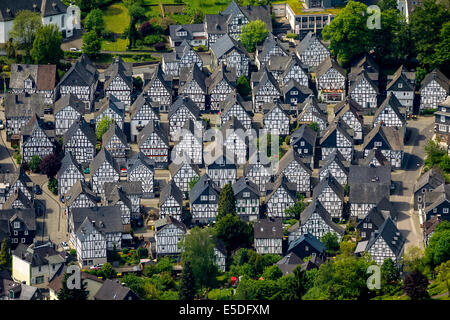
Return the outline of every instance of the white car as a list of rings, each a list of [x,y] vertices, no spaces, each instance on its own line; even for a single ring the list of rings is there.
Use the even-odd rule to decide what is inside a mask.
[[[3,120],[0,120],[0,130],[3,130],[5,128],[4,125]]]

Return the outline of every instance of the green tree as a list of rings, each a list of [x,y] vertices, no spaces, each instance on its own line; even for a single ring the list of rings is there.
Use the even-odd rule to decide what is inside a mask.
[[[277,265],[273,265],[268,267],[264,270],[262,277],[267,280],[276,280],[282,277],[283,275],[282,271],[280,269]]]
[[[86,291],[87,286],[86,282],[81,281],[81,288],[79,289],[69,289],[67,286],[67,282],[69,275],[70,274],[65,273],[64,276],[62,283],[62,287],[58,293],[57,296],[59,301],[60,300],[65,300],[80,301],[87,300],[87,298],[89,294],[87,290]]]
[[[173,270],[173,266],[174,266],[173,260],[169,257],[164,257],[160,259],[156,265],[156,271],[157,273],[170,272],[170,274]]]
[[[97,140],[101,141],[102,139],[103,134],[109,129],[109,127],[112,123],[112,119],[106,116],[99,121],[97,125],[96,132]]]
[[[380,0],[377,4],[380,8],[383,11],[395,9],[393,10],[397,10],[397,4],[396,0]]]
[[[253,241],[253,230],[252,226],[248,223],[242,220],[238,217],[236,213],[229,213],[217,220],[214,228],[217,238],[222,240],[228,253],[230,253],[234,250],[241,247],[246,247],[251,245]]]
[[[400,274],[399,270],[397,266],[393,261],[393,260],[389,258],[384,261],[381,267],[381,288],[384,293],[389,293],[398,289],[399,282],[400,278]]]
[[[432,269],[444,262],[450,260],[450,221],[443,221],[438,224],[432,236],[429,241],[428,245],[425,250],[425,262],[430,265]]]
[[[41,26],[37,29],[36,34],[31,52],[32,58],[35,64],[59,64],[60,60],[64,56],[63,52],[61,48],[62,40],[62,35],[57,26],[53,24]]]
[[[417,270],[421,270],[423,269],[424,257],[424,250],[416,246],[412,246],[408,248],[407,248],[404,254],[402,259],[403,269],[406,272],[411,272]]]
[[[443,156],[447,154],[443,147],[442,147],[435,141],[431,139],[429,140],[428,140],[425,146],[426,158],[424,164],[429,167],[433,167],[434,165],[439,164],[442,159]]]
[[[318,133],[320,133],[320,128],[318,123],[317,122],[313,122],[309,124],[310,129],[311,128]]]
[[[179,299],[182,300],[187,300],[191,301],[194,300],[195,294],[196,293],[195,288],[195,280],[193,271],[191,265],[189,261],[185,261],[187,262],[184,262],[182,271],[181,276],[179,288]]]
[[[101,41],[97,34],[94,30],[92,30],[88,32],[83,34],[82,39],[82,52],[86,54],[90,57],[97,57],[100,52],[101,48]]]
[[[240,39],[243,46],[248,52],[253,52],[256,50],[256,46],[262,43],[265,39],[267,37],[268,31],[266,24],[258,19],[253,21],[242,27],[242,31],[240,35]]]
[[[41,159],[39,156],[35,155],[34,154],[28,164],[29,168],[34,172],[38,172],[40,167]]]
[[[327,232],[321,239],[321,242],[325,245],[326,249],[326,253],[329,255],[334,255],[340,248],[338,238],[336,233]]]
[[[302,194],[298,193],[297,195],[297,199],[296,203],[292,206],[285,209],[286,218],[287,217],[294,219],[298,219],[300,218],[300,214],[303,212],[306,207],[304,200],[304,196]]]
[[[435,52],[434,66],[439,68],[446,74],[450,74],[450,49],[449,51],[450,45],[450,20],[442,25],[440,33],[440,42],[436,45]]]
[[[211,228],[200,229],[199,227],[194,227],[189,234],[182,238],[180,245],[182,252],[181,258],[183,263],[187,261],[190,262],[196,283],[196,288],[211,288],[215,286],[217,280],[216,277],[218,270],[215,261],[214,249],[215,247],[215,241],[213,231]]]
[[[103,265],[101,270],[105,278],[110,279],[116,277],[116,273],[112,267],[112,265],[108,262]]]
[[[427,277],[419,271],[414,271],[409,273],[405,276],[404,283],[404,290],[407,295],[413,300],[419,300],[428,299],[429,295],[427,290],[428,288],[429,282]]]
[[[146,20],[145,9],[140,5],[142,4],[138,1],[134,1],[134,2],[127,5],[128,10],[130,17],[130,21],[128,34],[129,40],[129,47],[133,49],[136,45],[136,41],[139,37],[139,33],[136,27],[137,22],[138,23]]]
[[[103,14],[102,10],[98,9],[92,9],[88,14],[85,19],[84,25],[85,29],[87,32],[92,31],[92,30],[96,32],[99,37],[101,34],[104,29],[104,25]]]
[[[197,176],[195,177],[189,182],[188,187],[189,185],[189,190],[193,190],[192,189],[200,179],[201,178]]]
[[[233,190],[231,183],[227,183],[223,188],[220,193],[218,207],[218,212],[216,217],[216,221],[221,220],[219,219],[223,217],[227,214],[236,214],[235,198]]]
[[[37,29],[42,25],[42,19],[39,13],[27,10],[23,10],[18,12],[14,18],[12,28],[9,34],[9,36],[13,38],[15,42],[17,42],[21,48],[25,49],[27,56],[30,56],[30,52],[32,48],[36,33]]]
[[[8,243],[6,238],[4,238],[2,242],[1,248],[0,251],[0,269],[5,269],[9,268],[10,262],[10,257],[8,247]]]
[[[238,92],[241,96],[245,97],[250,95],[251,89],[248,81],[244,74],[243,76],[242,74],[238,79],[237,82],[237,88]]]
[[[360,2],[353,1],[349,1],[346,6],[328,25],[324,27],[322,34],[324,40],[330,41],[329,49],[333,55],[337,57],[338,61],[343,65],[347,65],[353,58],[362,53],[368,52],[371,46],[371,40],[372,34],[367,25],[367,16],[365,13],[367,9],[366,5]]]
[[[55,178],[50,178],[48,184],[48,188],[53,194],[57,195],[58,193],[58,180]]]

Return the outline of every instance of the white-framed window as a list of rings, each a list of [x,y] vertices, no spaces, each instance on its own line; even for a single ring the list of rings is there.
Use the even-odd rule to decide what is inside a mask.
[[[443,115],[441,115],[440,120],[441,122],[445,122],[446,120],[445,116]]]
[[[448,213],[449,212],[449,208],[443,208],[443,213]]]
[[[19,221],[15,221],[14,224],[14,228],[16,229],[20,228],[20,222]]]
[[[207,201],[208,200],[208,196],[204,195],[201,196],[201,201]]]
[[[402,83],[398,83],[398,88],[400,88],[400,90],[403,86],[403,84]]]
[[[210,201],[215,201],[216,198],[215,195],[210,195],[209,198]]]
[[[243,195],[244,198],[246,198],[250,197],[250,192],[244,192]]]
[[[382,142],[377,141],[374,143],[375,147],[381,147],[382,146]]]

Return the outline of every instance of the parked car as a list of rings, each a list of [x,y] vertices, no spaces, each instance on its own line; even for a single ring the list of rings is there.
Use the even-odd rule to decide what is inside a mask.
[[[122,174],[127,174],[127,168],[123,167],[121,167],[120,170]]]
[[[38,195],[42,194],[42,190],[40,186],[36,184],[34,187],[34,193]]]
[[[42,207],[41,206],[37,206],[36,209],[36,214],[38,217],[42,216],[44,212]]]
[[[3,130],[5,127],[3,121],[4,120],[0,120],[0,130]]]
[[[63,241],[65,242],[61,242],[61,247],[64,248],[62,249],[66,251],[70,250],[70,249],[67,242]]]

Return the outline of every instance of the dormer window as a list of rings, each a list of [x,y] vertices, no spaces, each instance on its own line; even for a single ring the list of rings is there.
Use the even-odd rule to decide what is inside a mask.
[[[24,81],[24,87],[28,89],[31,89],[32,87],[32,81],[29,79],[28,79]]]
[[[402,83],[398,83],[398,87],[400,90],[403,86],[403,84]]]
[[[20,222],[19,221],[15,221],[14,224],[14,228],[16,229],[20,228]]]

